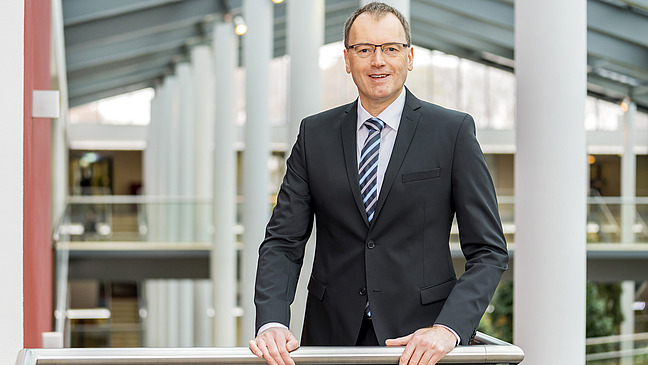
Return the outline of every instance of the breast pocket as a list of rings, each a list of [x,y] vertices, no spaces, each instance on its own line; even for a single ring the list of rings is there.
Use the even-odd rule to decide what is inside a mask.
[[[402,182],[405,183],[419,181],[432,179],[440,177],[440,168],[434,168],[434,169],[422,171],[410,172],[402,174]]]

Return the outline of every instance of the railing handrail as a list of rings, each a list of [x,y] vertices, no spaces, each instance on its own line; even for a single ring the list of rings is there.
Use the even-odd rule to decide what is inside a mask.
[[[66,203],[79,204],[90,204],[94,203],[103,204],[126,204],[149,203],[211,203],[213,196],[196,196],[174,195],[70,195],[66,197]],[[648,204],[648,197],[637,197],[605,196],[587,196],[587,204],[632,204],[643,205]],[[515,204],[515,195],[497,195],[498,204]],[[239,200],[242,197],[238,196]]]
[[[619,335],[615,335],[596,337],[586,338],[586,345],[592,345],[609,344],[630,341],[635,342],[648,340],[648,332],[641,333],[636,333]]]
[[[189,203],[197,203],[204,204],[211,203],[213,198],[210,196],[196,196],[174,195],[71,195],[66,197],[66,203],[68,204],[147,204],[145,203],[156,204],[164,203],[166,204]]]
[[[87,364],[116,365],[137,363],[139,365],[168,364],[237,364],[241,365],[254,364],[265,364],[264,360],[257,357],[244,347],[234,348],[117,348],[41,349],[25,349],[20,352],[16,365],[36,365],[53,364],[68,365]],[[302,347],[291,353],[292,357],[296,364],[397,364],[404,347]],[[446,355],[439,363],[489,364],[504,363],[517,364],[523,360],[525,354],[519,347],[512,345],[472,345],[470,346],[459,346]]]

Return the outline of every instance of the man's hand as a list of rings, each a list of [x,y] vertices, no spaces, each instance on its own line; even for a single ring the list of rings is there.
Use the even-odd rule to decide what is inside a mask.
[[[299,347],[299,342],[288,329],[274,327],[261,332],[257,337],[249,342],[249,348],[256,356],[264,358],[269,365],[295,365],[289,353],[295,350]]]
[[[420,329],[410,335],[394,339],[386,339],[386,346],[406,346],[399,360],[399,365],[434,365],[454,348],[457,340],[454,334],[447,329],[441,326],[434,326]]]

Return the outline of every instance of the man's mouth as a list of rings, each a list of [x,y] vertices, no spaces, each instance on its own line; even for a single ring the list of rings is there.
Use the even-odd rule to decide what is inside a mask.
[[[380,74],[378,75],[370,75],[371,78],[378,79],[387,77],[389,75],[384,74]]]

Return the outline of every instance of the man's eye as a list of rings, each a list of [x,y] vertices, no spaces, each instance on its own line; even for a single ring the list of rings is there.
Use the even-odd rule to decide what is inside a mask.
[[[396,51],[398,50],[394,47],[389,47],[388,46],[387,51],[392,52]]]

